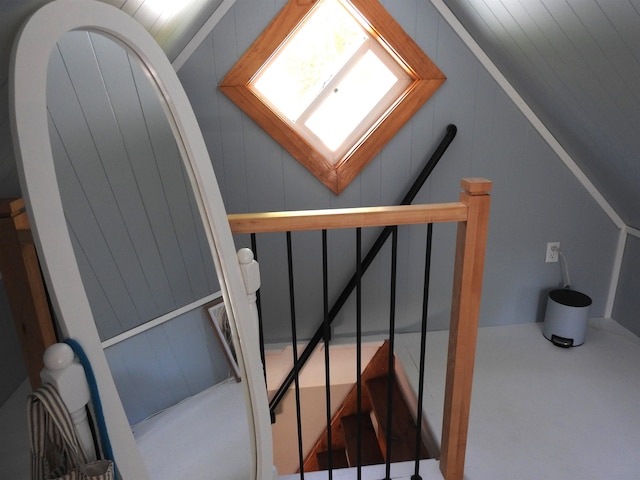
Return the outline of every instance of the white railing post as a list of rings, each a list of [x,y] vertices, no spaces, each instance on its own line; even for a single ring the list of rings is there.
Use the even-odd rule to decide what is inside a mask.
[[[254,321],[253,323],[256,328],[256,333],[257,333],[259,319],[258,317],[257,302],[257,292],[260,287],[260,279],[259,264],[255,259],[252,250],[248,248],[240,248],[237,253],[240,268],[252,315]]]
[[[259,339],[259,319],[257,305],[257,292],[261,285],[260,276],[259,265],[255,258],[252,250],[248,248],[242,248],[237,251],[237,256],[244,285],[251,313],[252,321],[252,327],[254,330],[255,338]],[[258,438],[270,438],[270,417],[268,420],[264,419],[261,423],[265,429],[269,430],[258,436]],[[276,467],[273,465],[271,476],[273,480],[277,480],[279,477]],[[270,446],[264,453],[272,455],[272,450]],[[255,414],[260,412],[253,412]]]
[[[44,367],[40,374],[43,384],[53,384],[66,405],[74,424],[80,442],[86,455],[87,461],[92,462],[96,460],[96,454],[85,406],[90,402],[90,392],[83,367],[76,359],[73,351],[70,346],[64,343],[57,343],[47,348],[43,355]]]

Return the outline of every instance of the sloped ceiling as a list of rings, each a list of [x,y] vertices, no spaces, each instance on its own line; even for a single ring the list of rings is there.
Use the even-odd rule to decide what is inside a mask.
[[[152,35],[164,50],[176,69],[180,67],[199,43],[233,4],[234,0],[102,0],[122,10],[141,23]],[[0,0],[0,197],[15,197],[20,195],[16,168],[12,148],[9,122],[8,79],[10,55],[14,39],[25,20],[39,8],[52,0]]]
[[[223,3],[232,4],[235,0],[179,0],[99,0],[117,7],[138,21],[147,29],[166,53],[169,59],[173,62],[214,13]]]
[[[443,0],[598,189],[628,225],[640,229],[640,0]],[[226,11],[234,0],[192,0],[187,8],[174,15],[163,15],[154,10],[153,0],[101,0],[115,5],[141,22],[155,37],[165,50],[171,60],[175,59],[206,21],[217,13]],[[8,61],[12,40],[20,23],[47,0],[0,0],[0,89],[5,96]]]
[[[457,18],[544,123],[629,227],[640,228],[640,0],[443,0]]]

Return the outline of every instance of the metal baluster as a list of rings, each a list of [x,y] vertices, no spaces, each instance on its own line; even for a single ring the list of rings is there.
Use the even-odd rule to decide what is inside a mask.
[[[428,224],[427,231],[427,235],[425,265],[423,300],[423,307],[422,316],[419,371],[419,376],[418,409],[416,417],[416,423],[415,468],[414,473],[410,480],[423,480],[419,474],[421,435],[421,431],[423,411],[424,380],[426,345],[427,320],[429,296],[430,273],[431,261],[433,224]]]
[[[391,480],[390,473],[392,442],[392,423],[393,407],[392,405],[393,397],[392,393],[395,380],[394,349],[395,327],[396,291],[397,277],[396,273],[397,267],[397,248],[398,226],[393,226],[392,231],[391,264],[390,297],[390,316],[389,339],[388,376],[387,403],[386,459],[385,476],[385,480]]]
[[[291,235],[290,230],[286,234],[289,283],[291,319],[293,354],[293,360],[295,375],[294,381],[295,385],[296,414],[297,422],[298,450],[300,469],[300,479],[304,480],[304,461],[303,456],[302,433],[300,402],[299,369],[297,347],[297,337],[295,307],[294,280]]]
[[[331,411],[330,354],[329,349],[330,333],[330,328],[328,294],[328,275],[327,242],[327,231],[325,228],[322,232],[323,266],[323,304],[324,326],[324,343],[325,375],[326,409],[328,449],[327,453],[328,467],[328,480],[332,480],[333,476],[333,456],[331,423],[332,417]]]
[[[261,303],[260,290],[256,291],[256,304],[258,315],[258,320],[260,355],[263,367],[263,371],[266,385],[267,374],[266,376],[265,352],[265,348],[264,335],[262,315],[261,307]],[[258,261],[257,247],[256,234],[252,233],[250,236],[251,240],[251,250],[253,251],[255,260]],[[272,423],[274,423],[273,414],[272,415]]]
[[[410,205],[417,194],[457,134],[457,127],[449,124],[445,135],[425,166],[403,198],[400,205]],[[362,273],[366,271],[384,245],[391,232],[390,227],[385,227],[363,260]],[[355,287],[355,275],[353,275],[328,313],[331,322],[336,318],[341,309],[350,297]],[[273,413],[293,381],[293,368],[287,375],[278,389],[269,402],[269,408]],[[300,356],[300,360],[303,365],[310,357],[314,349],[322,339],[324,326],[320,325]]]
[[[361,365],[362,361],[361,356],[362,349],[361,340],[362,330],[361,326],[362,306],[362,287],[361,283],[362,277],[361,252],[361,228],[356,228],[356,258],[357,262],[356,275],[356,295],[357,299],[356,328],[356,343],[357,349],[356,353],[357,395],[357,410],[356,414],[357,428],[357,479],[361,480],[362,474],[362,433],[361,429],[362,401],[362,392]]]

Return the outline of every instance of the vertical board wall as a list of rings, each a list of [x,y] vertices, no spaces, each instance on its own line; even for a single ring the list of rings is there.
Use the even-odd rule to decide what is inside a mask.
[[[215,88],[218,83],[284,5],[284,0],[254,2],[238,0],[179,72],[203,130],[228,212],[247,212],[396,204],[452,122],[458,126],[458,135],[415,202],[457,201],[460,177],[483,176],[494,182],[481,321],[483,325],[519,323],[541,320],[544,292],[561,284],[560,265],[543,263],[547,241],[560,241],[568,261],[574,286],[594,298],[593,316],[603,315],[617,239],[616,228],[498,85],[429,2],[416,0],[381,2],[448,77],[439,90],[340,196],[335,196]],[[277,266],[282,258],[283,243],[269,239],[259,250],[263,275],[263,289],[269,289],[275,304],[265,320],[268,340],[279,341],[289,336],[288,303],[281,266]],[[437,229],[433,272],[431,328],[444,328],[448,325],[454,228]],[[417,227],[401,240],[402,256],[399,267],[404,275],[398,290],[407,302],[399,320],[401,328],[411,329],[420,313],[420,273],[415,266],[423,255],[424,242]],[[374,292],[368,294],[365,325],[372,331],[384,330],[385,293],[387,289],[383,264],[370,274]],[[333,242],[330,270],[338,280],[352,272],[354,246],[347,233],[339,233]],[[317,304],[310,269],[300,269],[295,281],[310,285],[301,294],[299,321],[307,331],[314,331],[318,316],[307,304]],[[317,256],[316,240],[308,239],[299,248],[312,258]],[[352,331],[348,311],[335,330],[346,335]],[[339,280],[332,294],[341,289]]]
[[[640,310],[640,300],[638,293],[640,290],[640,238],[628,234],[624,255],[624,260],[620,276],[620,280],[614,306],[613,317],[623,325],[637,335],[640,335],[640,322],[638,319],[638,313]]]
[[[104,341],[218,291],[215,269],[188,177],[181,161],[179,150],[155,88],[136,60],[119,45],[102,35],[84,32],[71,32],[62,37],[49,63],[48,94],[49,131],[66,218],[80,270],[100,337]],[[136,422],[226,378],[229,373],[205,310],[201,307],[107,349],[106,353],[129,420]]]

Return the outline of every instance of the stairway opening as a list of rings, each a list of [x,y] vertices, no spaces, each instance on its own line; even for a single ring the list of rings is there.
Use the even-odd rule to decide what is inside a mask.
[[[387,401],[389,380],[388,363],[389,348],[387,341],[363,344],[362,396],[360,416],[361,446],[360,461],[362,465],[384,464],[387,452]],[[357,465],[357,441],[358,423],[355,369],[355,345],[341,345],[332,348],[331,370],[332,374],[331,397],[332,409],[331,434],[332,438],[331,457],[333,470]],[[324,381],[324,366],[321,361],[316,370],[312,365],[301,380],[300,396],[303,445],[304,471],[308,472],[328,469],[329,451],[326,415],[325,385],[313,385],[313,378],[319,383]],[[393,404],[390,457],[392,462],[414,460],[416,432],[415,394],[410,389],[403,386],[401,368],[396,360],[396,373],[392,386]],[[285,397],[276,415],[276,422],[272,427],[274,442],[274,462],[280,474],[298,473],[300,464],[298,450],[295,399],[295,392],[292,386]],[[424,419],[421,428],[420,459],[437,458],[438,451]],[[274,361],[270,370],[267,358],[267,370],[273,372]],[[348,372],[353,372],[350,377],[344,378]]]

